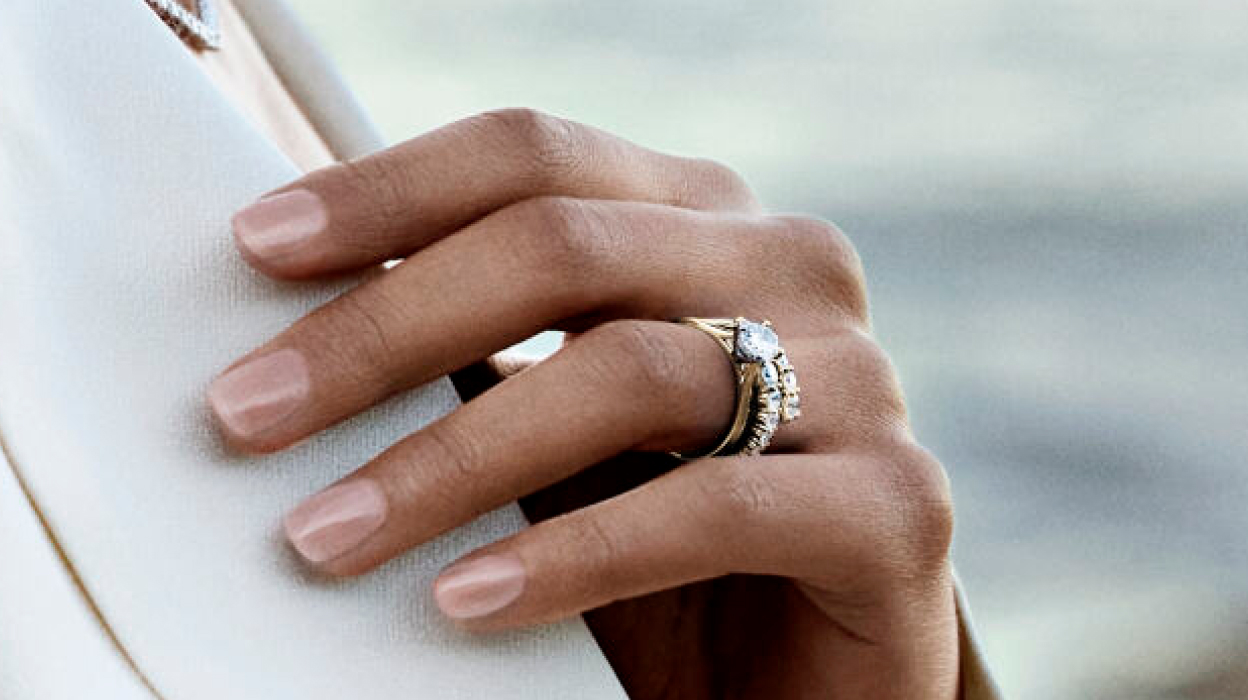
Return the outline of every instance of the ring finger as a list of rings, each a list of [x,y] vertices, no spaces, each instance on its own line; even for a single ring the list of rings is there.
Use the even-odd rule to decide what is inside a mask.
[[[329,572],[344,575],[360,573],[473,518],[629,449],[696,450],[713,443],[732,420],[736,380],[722,348],[702,332],[681,324],[647,321],[617,321],[594,328],[542,363],[478,397],[445,418],[403,440],[342,481],[308,500],[289,515],[285,524],[290,539],[305,558]],[[780,429],[777,447],[795,447],[808,435],[801,421]],[[791,344],[789,351],[800,368],[822,350],[813,344]],[[817,401],[810,409],[820,414],[833,409]],[[832,383],[822,378],[812,377],[815,388]],[[824,424],[821,415],[807,425]]]

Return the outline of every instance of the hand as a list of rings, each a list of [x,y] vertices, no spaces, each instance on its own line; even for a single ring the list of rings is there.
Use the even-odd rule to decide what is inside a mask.
[[[892,366],[871,336],[861,265],[845,235],[821,220],[764,215],[738,175],[712,162],[660,155],[587,127],[525,110],[508,110],[471,118],[363,159],[310,174],[240,213],[234,221],[239,249],[256,268],[277,278],[313,278],[402,258],[402,262],[306,317],[229,368],[212,386],[209,399],[229,441],[242,451],[276,451],[406,389],[458,370],[461,385],[484,391],[456,411],[400,442],[289,513],[284,524],[293,545],[310,564],[332,575],[353,576],[520,496],[540,523],[448,566],[435,585],[434,597],[447,615],[470,629],[495,629],[546,622],[583,612],[632,697],[954,698],[957,693],[957,631],[948,554],[952,525],[949,491],[941,466],[913,440]],[[781,427],[767,456],[706,459],[677,466],[664,450],[698,451],[718,441],[733,415],[734,374],[722,348],[700,330],[667,321],[682,315],[771,319],[801,379],[804,416]],[[571,332],[558,353],[521,371],[495,360],[500,381],[491,386],[480,363],[503,349],[550,327]]]

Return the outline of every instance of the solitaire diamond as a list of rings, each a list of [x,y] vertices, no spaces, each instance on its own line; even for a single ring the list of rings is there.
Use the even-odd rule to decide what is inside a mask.
[[[754,362],[766,362],[775,358],[780,352],[779,340],[775,332],[769,326],[749,321],[742,321],[737,328],[735,343],[735,352],[739,359]]]

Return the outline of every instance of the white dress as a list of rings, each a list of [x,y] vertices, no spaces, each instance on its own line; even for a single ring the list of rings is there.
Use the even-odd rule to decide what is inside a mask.
[[[524,525],[518,508],[507,506],[358,580],[326,581],[306,575],[278,536],[277,519],[291,506],[457,404],[448,380],[433,383],[276,456],[243,459],[225,452],[204,409],[204,387],[225,365],[344,287],[276,283],[251,271],[233,250],[227,219],[238,208],[299,174],[292,164],[226,101],[165,26],[137,0],[0,0],[0,511],[0,696],[3,700],[300,698],[622,698],[623,692],[581,620],[495,637],[459,634],[440,617],[427,592],[438,569],[462,553]],[[236,0],[278,74],[338,157],[350,157],[382,146],[373,129],[280,1]]]

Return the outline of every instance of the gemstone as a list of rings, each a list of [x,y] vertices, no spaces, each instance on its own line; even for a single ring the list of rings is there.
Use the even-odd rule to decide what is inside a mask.
[[[798,386],[795,373],[791,371],[783,373],[783,384],[785,389],[790,392],[795,392],[798,388]]]
[[[791,394],[786,397],[783,413],[783,418],[785,422],[796,420],[801,415],[800,404],[800,396],[796,394]]]
[[[774,331],[766,325],[749,321],[742,321],[737,328],[735,342],[735,352],[739,359],[754,362],[764,362],[774,359],[780,352],[780,348],[778,338]]]
[[[742,450],[742,454],[749,456],[754,456],[763,452],[770,445],[770,440],[765,437],[755,437],[746,444]]]
[[[761,396],[760,408],[765,412],[775,412],[780,410],[783,402],[783,398],[781,393],[778,389],[772,388]]]
[[[792,372],[794,368],[787,355],[782,352],[776,360],[777,367],[782,373],[787,372]]]
[[[221,36],[215,7],[210,0],[198,0],[194,3],[195,11],[189,10],[176,0],[147,0],[147,3],[166,24],[181,38],[194,48],[214,50],[220,48]]]
[[[772,412],[768,412],[762,415],[763,424],[769,432],[775,430],[780,421],[780,417],[778,413]]]

